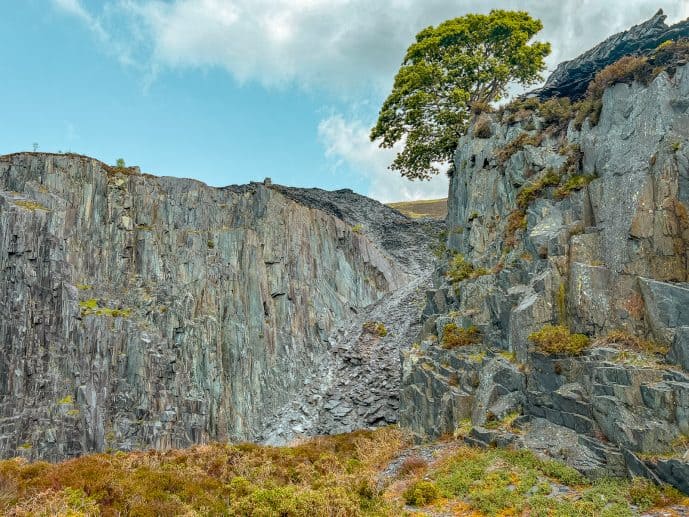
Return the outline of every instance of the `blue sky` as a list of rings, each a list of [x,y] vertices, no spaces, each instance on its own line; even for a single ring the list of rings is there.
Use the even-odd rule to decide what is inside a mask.
[[[650,17],[661,6],[672,22],[689,16],[689,0],[592,1],[588,0],[523,0],[519,1],[453,0],[0,0],[0,154],[30,149],[35,141],[43,151],[70,151],[90,155],[112,164],[119,157],[151,174],[192,177],[217,186],[272,177],[274,182],[288,185],[348,188],[384,201],[445,196],[446,177],[423,183],[411,183],[386,170],[394,151],[380,150],[366,138],[405,50],[418,30],[451,17],[498,7],[526,9],[544,20],[543,38],[551,41],[555,49],[548,66],[575,55],[608,35]]]

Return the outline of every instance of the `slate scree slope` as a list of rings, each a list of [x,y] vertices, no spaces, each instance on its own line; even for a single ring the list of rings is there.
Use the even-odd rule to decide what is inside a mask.
[[[446,223],[411,220],[391,209],[349,191],[329,192],[265,184],[212,188],[196,181],[141,174],[136,168],[116,169],[84,156],[23,153],[0,158],[0,455],[56,460],[93,451],[180,447],[213,440],[251,440],[280,444],[304,435],[339,432],[399,422],[422,440],[461,430],[475,444],[517,445],[561,458],[591,476],[637,474],[667,481],[688,492],[689,462],[676,447],[689,433],[689,67],[681,62],[648,83],[615,84],[604,92],[599,123],[570,124],[552,132],[536,111],[517,121],[490,114],[490,138],[474,138],[472,129],[458,144]],[[648,22],[609,39],[577,59],[561,65],[537,95],[542,99],[565,96],[580,98],[594,73],[629,52],[647,53],[666,40],[689,35],[688,21],[667,28],[660,12]],[[527,336],[547,324],[564,324],[595,339],[618,329],[667,346],[666,358],[654,362],[623,353],[615,343],[598,344],[576,357],[544,356],[535,352]],[[517,228],[513,224],[522,190],[548,171],[568,164],[570,174],[589,178],[563,196],[547,187],[529,203]],[[487,273],[451,286],[446,279],[447,259],[437,261],[431,250],[444,227],[447,247]],[[479,329],[482,343],[448,350],[439,346],[448,323]],[[523,134],[541,136],[505,155],[503,150]]]

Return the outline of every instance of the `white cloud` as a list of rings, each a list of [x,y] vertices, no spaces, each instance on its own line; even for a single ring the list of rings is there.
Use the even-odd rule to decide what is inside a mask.
[[[354,97],[372,88],[379,94],[387,91],[406,48],[421,28],[470,12],[486,12],[492,8],[525,9],[543,20],[545,28],[540,37],[553,43],[554,51],[548,62],[551,68],[564,59],[571,58],[607,36],[648,18],[660,7],[664,8],[672,22],[689,15],[689,0],[502,0],[304,0],[111,0],[102,3],[102,20],[89,13],[78,0],[52,0],[56,5],[87,23],[95,33],[101,32],[109,17],[114,26],[110,33],[119,35],[109,40],[127,49],[136,44],[151,68],[166,67],[223,67],[239,81],[255,81],[268,86],[296,84],[305,89],[321,89],[340,96]]]
[[[221,67],[240,82],[253,81],[269,87],[296,87],[306,90],[324,92],[349,101],[379,99],[388,92],[405,50],[420,29],[469,12],[487,12],[492,8],[523,9],[544,21],[544,28],[539,38],[553,43],[553,53],[547,61],[550,71],[563,60],[572,58],[610,35],[648,19],[659,7],[664,9],[671,23],[689,16],[689,0],[287,0],[111,0],[99,3],[102,10],[94,14],[86,10],[80,0],[52,0],[56,6],[83,21],[122,62],[145,63],[144,75],[148,84],[161,69],[170,68]],[[446,179],[441,176],[429,182],[408,182],[387,169],[395,150],[382,150],[368,141],[368,125],[361,121],[369,117],[350,118],[336,115],[322,121],[318,130],[327,155],[336,165],[343,162],[371,178],[370,196],[383,200],[441,197],[446,193]]]
[[[380,149],[376,144],[369,141],[369,127],[359,120],[346,120],[342,115],[336,114],[321,121],[318,130],[319,137],[326,148],[326,156],[332,160],[335,168],[340,170],[353,169],[370,181],[368,196],[383,202],[439,198],[447,197],[448,177],[443,173],[427,181],[409,181],[387,168],[400,148],[400,145],[392,149]]]
[[[107,41],[109,38],[107,33],[98,20],[94,17],[81,5],[80,0],[53,0],[54,5],[59,9],[79,19],[102,41]]]

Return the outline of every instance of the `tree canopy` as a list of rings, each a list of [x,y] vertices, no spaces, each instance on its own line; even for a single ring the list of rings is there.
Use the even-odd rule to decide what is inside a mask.
[[[380,140],[380,147],[389,148],[400,141],[405,145],[390,167],[409,179],[427,179],[440,171],[440,165],[450,162],[459,138],[465,134],[471,115],[471,108],[499,100],[506,95],[508,83],[515,82],[527,87],[542,79],[540,74],[545,68],[544,58],[550,53],[550,44],[545,42],[529,42],[542,28],[542,22],[523,11],[492,10],[489,14],[470,14],[446,21],[435,27],[428,27],[417,34],[415,42],[408,48],[401,67],[395,78],[392,91],[381,108],[378,119],[370,134],[371,141]]]

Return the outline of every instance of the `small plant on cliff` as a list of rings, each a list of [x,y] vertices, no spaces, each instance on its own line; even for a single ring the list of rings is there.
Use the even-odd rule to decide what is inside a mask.
[[[492,137],[491,119],[487,116],[480,116],[474,125],[473,133],[474,137],[482,139],[486,139]]]
[[[360,224],[356,224],[351,228],[352,232],[359,234],[361,234],[363,229],[363,226]]]
[[[387,328],[382,322],[376,321],[368,321],[363,324],[362,328],[365,332],[381,337],[387,336],[388,332]]]
[[[476,327],[472,326],[465,328],[460,327],[454,323],[449,323],[444,326],[441,344],[442,348],[447,349],[452,349],[458,347],[481,343],[481,333]]]
[[[126,164],[124,159],[122,158],[118,158],[116,161],[116,163],[115,167],[119,169],[122,169],[126,168]]]
[[[522,11],[493,10],[488,14],[470,14],[446,21],[435,27],[428,27],[417,34],[416,40],[407,50],[402,66],[396,76],[392,91],[384,103],[370,135],[371,141],[379,141],[381,147],[390,148],[400,142],[404,142],[404,149],[396,157],[389,168],[410,179],[426,179],[440,172],[443,165],[450,163],[458,139],[465,134],[472,115],[471,106],[485,104],[498,100],[506,95],[508,83],[515,82],[527,86],[537,82],[545,66],[544,58],[550,53],[550,44],[541,42],[528,43],[542,28],[541,22]]]
[[[462,254],[455,254],[452,258],[450,262],[446,276],[448,280],[452,283],[460,282],[469,278],[476,278],[490,273],[484,268],[475,268],[472,263],[466,260]]]
[[[589,346],[590,340],[586,335],[580,334],[572,334],[568,327],[561,325],[556,326],[547,324],[540,330],[529,335],[528,339],[535,344],[537,350],[549,355],[579,355]]]
[[[595,342],[596,345],[612,345],[623,349],[650,355],[659,355],[663,356],[668,353],[668,347],[651,340],[647,340],[634,335],[627,331],[623,330],[612,330],[604,337],[598,338]]]
[[[579,190],[587,186],[597,176],[593,175],[587,175],[575,174],[567,179],[565,183],[556,190],[555,195],[556,199],[563,199],[568,196],[569,196],[572,191]]]

